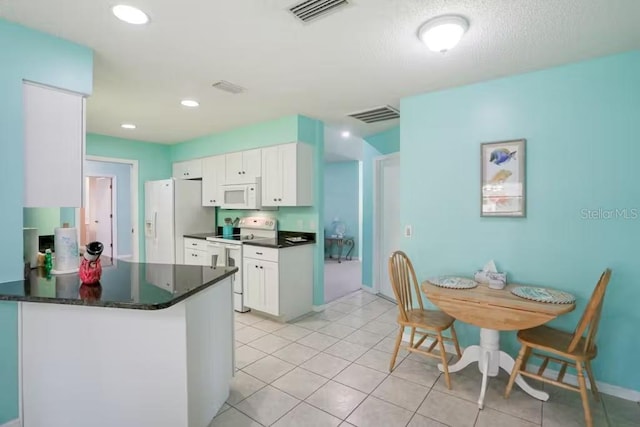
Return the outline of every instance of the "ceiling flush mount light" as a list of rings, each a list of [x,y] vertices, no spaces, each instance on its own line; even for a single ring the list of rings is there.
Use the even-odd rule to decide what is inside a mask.
[[[434,18],[428,21],[421,26],[418,31],[418,36],[427,46],[431,50],[437,52],[445,52],[456,46],[469,27],[469,22],[464,17],[455,15],[447,15]]]
[[[181,105],[182,105],[186,107],[190,107],[192,108],[197,107],[199,106],[199,102],[196,101],[191,99],[185,99],[181,101]]]
[[[342,131],[341,134],[342,137],[346,139],[350,137],[351,135],[352,134],[348,131]]]
[[[120,126],[124,129],[135,129],[136,127],[136,125],[128,123],[124,123]]]
[[[117,5],[112,8],[113,14],[119,19],[127,23],[137,25],[141,25],[145,24],[149,22],[149,17],[141,10],[132,6],[124,5]]]

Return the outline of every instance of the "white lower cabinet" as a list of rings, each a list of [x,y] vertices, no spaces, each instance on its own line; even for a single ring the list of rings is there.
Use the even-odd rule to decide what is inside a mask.
[[[184,265],[192,265],[211,266],[211,256],[209,256],[206,245],[206,241],[199,239],[184,238]]]
[[[312,311],[313,285],[313,245],[306,245],[292,248],[278,249],[245,245],[243,261],[243,290],[245,298],[245,305],[250,308],[277,317],[284,322],[308,313]]]

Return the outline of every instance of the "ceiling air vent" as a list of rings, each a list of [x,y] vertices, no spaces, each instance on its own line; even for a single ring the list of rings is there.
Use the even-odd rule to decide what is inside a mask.
[[[349,116],[364,122],[367,123],[374,123],[387,120],[398,119],[400,116],[399,111],[389,105],[375,108],[369,110],[351,114]]]
[[[245,91],[245,88],[229,82],[227,81],[222,80],[212,84],[212,87],[220,90],[228,92],[234,94],[239,94]]]
[[[340,7],[350,4],[347,0],[306,0],[294,6],[289,9],[297,18],[304,22],[308,22],[325,15]]]

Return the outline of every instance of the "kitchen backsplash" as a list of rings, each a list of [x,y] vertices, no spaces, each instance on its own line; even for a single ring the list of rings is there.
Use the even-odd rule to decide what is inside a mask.
[[[272,211],[238,210],[230,210],[218,209],[217,214],[217,225],[220,226],[224,225],[224,218],[230,218],[235,219],[236,217],[257,216],[274,217],[278,219],[278,228],[281,230],[289,230],[313,232],[318,232],[317,217],[312,207],[282,207],[277,210]]]

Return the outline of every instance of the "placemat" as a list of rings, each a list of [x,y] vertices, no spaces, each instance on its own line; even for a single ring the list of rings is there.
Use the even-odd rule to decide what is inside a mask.
[[[479,284],[473,280],[467,278],[451,276],[442,276],[429,279],[427,281],[433,285],[445,288],[458,289],[471,289],[476,287]]]
[[[519,297],[539,302],[557,304],[569,304],[575,302],[575,297],[572,295],[566,292],[538,287],[526,286],[518,286],[511,289],[511,293]]]

